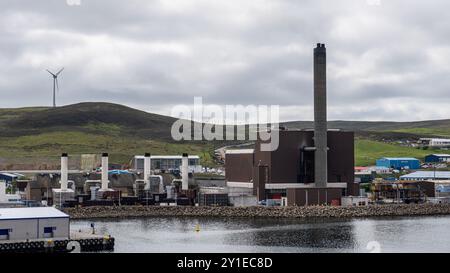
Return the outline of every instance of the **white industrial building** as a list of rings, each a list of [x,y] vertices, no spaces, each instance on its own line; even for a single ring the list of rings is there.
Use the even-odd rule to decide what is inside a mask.
[[[450,139],[436,138],[420,138],[419,140],[419,144],[420,144],[423,146],[438,148],[441,148],[450,147]]]
[[[167,171],[172,170],[181,170],[182,161],[183,155],[150,155],[151,163],[151,170],[163,170]],[[188,155],[188,164],[189,172],[193,172],[198,173],[202,172],[202,167],[200,164],[200,157],[196,155]],[[144,160],[145,156],[137,155],[134,158],[134,169],[140,171],[144,171]]]
[[[0,208],[0,240],[14,240],[18,241],[29,240],[33,240],[45,238],[68,239],[70,232],[70,220],[68,215],[52,207],[35,207],[33,208]]]

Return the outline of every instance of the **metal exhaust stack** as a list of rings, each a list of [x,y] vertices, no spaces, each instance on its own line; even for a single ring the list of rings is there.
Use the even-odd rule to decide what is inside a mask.
[[[6,182],[4,181],[0,181],[0,203],[5,203],[7,202],[6,193]]]
[[[182,190],[188,190],[188,178],[189,174],[188,165],[188,154],[186,153],[184,153],[182,159],[182,166],[181,170],[182,176]]]
[[[145,189],[150,189],[150,185],[151,167],[151,154],[149,153],[145,153],[144,160],[144,175],[143,179],[145,183]]]
[[[316,148],[315,155],[315,183],[316,187],[327,187],[327,143],[327,114],[326,81],[326,51],[325,44],[320,44],[320,42],[314,50],[314,143]]]
[[[61,157],[61,176],[60,181],[61,187],[61,191],[67,191],[68,187],[68,155],[67,153],[63,153]]]
[[[108,180],[109,166],[108,153],[103,153],[102,156],[102,166],[101,181],[102,187],[101,185],[101,190],[104,191],[108,190],[109,178]]]

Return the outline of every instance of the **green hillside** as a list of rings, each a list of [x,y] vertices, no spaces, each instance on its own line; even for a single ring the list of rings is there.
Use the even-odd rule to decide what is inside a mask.
[[[386,132],[394,132],[398,130],[407,132],[411,132],[415,134],[419,134],[421,133],[414,130],[418,128],[427,129],[427,134],[433,134],[442,130],[449,133],[450,127],[450,119],[445,119],[443,120],[415,121],[416,122],[396,122],[374,121],[328,121],[328,127],[331,128],[354,131],[363,131]],[[313,128],[313,121],[294,121],[284,123],[284,125],[290,128]]]
[[[159,140],[155,140],[131,137],[122,137],[118,136],[97,134],[74,131],[66,131],[62,132],[53,132],[17,137],[0,137],[0,158],[11,159],[13,163],[18,164],[20,163],[33,165],[33,163],[38,163],[44,158],[47,164],[59,164],[59,155],[63,152],[68,152],[71,156],[75,155],[107,152],[111,154],[110,159],[112,163],[128,164],[134,155],[143,154],[148,151],[154,154],[162,155],[169,154],[176,154],[180,155],[183,153],[195,154],[200,156],[204,165],[210,166],[214,165],[212,157],[213,146],[208,144],[192,144],[170,143]]]
[[[440,127],[428,128],[423,128],[417,127],[419,128],[405,128],[394,130],[392,131],[395,132],[410,133],[419,134],[425,136],[434,136],[446,138],[450,138],[450,127],[444,128],[446,127],[438,128]]]
[[[111,103],[81,103],[56,108],[38,107],[7,109],[0,109],[0,167],[13,167],[18,164],[28,164],[36,166],[58,164],[59,156],[63,151],[75,155],[86,153],[96,153],[109,152],[113,163],[128,164],[133,155],[148,152],[154,154],[180,154],[185,152],[200,155],[203,165],[214,166],[213,153],[214,149],[218,147],[237,143],[221,141],[207,142],[196,141],[192,142],[176,142],[172,140],[170,130],[175,118],[162,116]],[[435,121],[405,122],[371,122],[349,121],[329,121],[329,127],[355,131],[356,140],[355,145],[356,165],[372,165],[377,158],[384,156],[408,156],[421,158],[431,152],[408,147],[398,146],[397,142],[403,140],[415,141],[420,137],[434,136],[439,137],[450,137],[450,120],[439,120]],[[288,122],[283,125],[289,128],[312,128],[312,122],[304,121]]]
[[[426,155],[430,154],[430,151],[409,147],[407,147],[391,144],[365,139],[356,139],[355,144],[355,164],[358,166],[363,166],[374,165],[376,160],[382,157],[414,157],[423,160]]]
[[[171,140],[170,135],[171,126],[175,119],[173,118],[149,113],[124,106],[110,103],[80,103],[76,104],[54,108],[30,108],[8,109],[0,110],[0,128],[6,128],[0,132],[0,136],[11,137],[29,135],[36,135],[49,132],[79,131],[94,134],[101,134],[122,136],[127,137],[134,136],[142,138],[153,138]]]
[[[199,155],[203,164],[207,166],[214,166],[213,156],[214,144],[206,142],[176,142],[171,139],[170,131],[174,118],[149,113],[120,105],[108,103],[82,103],[55,108],[38,107],[34,108],[0,109],[0,166],[6,167],[25,166],[58,165],[59,155],[63,152],[67,152],[72,155],[79,155],[85,153],[97,153],[108,152],[111,156],[111,163],[128,164],[134,155],[149,152],[160,155],[189,153]]]

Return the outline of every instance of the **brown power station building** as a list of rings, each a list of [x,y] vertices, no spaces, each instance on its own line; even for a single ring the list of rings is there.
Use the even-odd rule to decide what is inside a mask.
[[[239,150],[228,150],[225,157],[226,177],[227,184],[231,192],[239,192],[256,195],[258,200],[287,198],[287,205],[309,205],[330,204],[335,200],[340,200],[342,196],[351,195],[359,195],[359,185],[354,182],[354,133],[327,129],[326,106],[326,52],[325,45],[319,43],[314,50],[314,129],[300,130],[272,130],[272,134],[279,133],[279,148],[273,151],[261,151],[262,140],[256,140],[255,149]]]

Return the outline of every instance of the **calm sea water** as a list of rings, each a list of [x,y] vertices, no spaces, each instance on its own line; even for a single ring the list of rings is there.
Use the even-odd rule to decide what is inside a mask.
[[[75,231],[80,229],[89,230],[90,223],[95,223],[97,232],[103,234],[110,234],[116,238],[115,252],[122,252],[260,252],[367,252],[378,250],[384,252],[450,252],[450,216],[436,217],[397,218],[338,220],[332,220],[260,219],[177,218],[156,218],[113,220],[72,221],[71,229]],[[196,224],[200,226],[200,232],[195,231]]]

